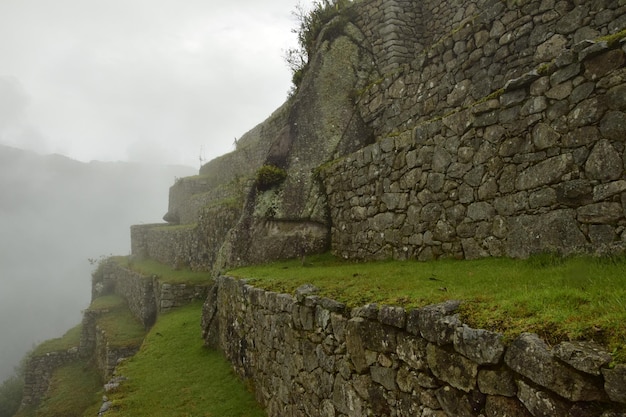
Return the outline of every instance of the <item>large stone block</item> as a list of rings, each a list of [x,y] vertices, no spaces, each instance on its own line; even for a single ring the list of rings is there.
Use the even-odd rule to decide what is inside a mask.
[[[601,381],[591,378],[586,378],[574,369],[563,364],[556,359],[544,341],[534,334],[524,333],[514,340],[505,355],[505,362],[514,371],[528,378],[537,384],[559,395],[572,401],[589,401],[606,400],[606,395],[601,387]]]

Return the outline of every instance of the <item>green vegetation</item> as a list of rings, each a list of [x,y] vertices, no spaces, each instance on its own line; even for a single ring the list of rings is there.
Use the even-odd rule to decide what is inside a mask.
[[[34,349],[30,356],[40,356],[50,352],[66,351],[71,348],[79,346],[81,333],[82,329],[82,325],[79,324],[65,333],[62,337],[49,340],[42,343]]]
[[[201,272],[193,271],[187,268],[173,269],[166,265],[150,259],[136,260],[129,257],[116,257],[112,259],[120,265],[133,270],[147,277],[156,276],[160,281],[172,284],[200,284],[210,282],[212,277],[210,272]]]
[[[260,417],[266,414],[255,401],[253,396],[231,370],[231,366],[219,352],[204,348],[200,337],[199,320],[201,313],[201,303],[195,303],[191,305],[160,316],[156,324],[147,336],[139,353],[119,366],[118,373],[128,378],[121,386],[118,391],[109,395],[114,407],[107,415],[111,417],[126,416],[140,417],[145,416],[151,417],[181,415],[193,416],[248,417]]]
[[[266,165],[261,166],[257,172],[256,177],[256,188],[262,191],[267,190],[279,184],[284,181],[288,173],[283,169],[273,165]]]
[[[25,409],[15,417],[54,417],[58,416],[71,417],[82,417],[87,409],[97,406],[96,413],[101,403],[102,387],[101,377],[96,369],[84,362],[78,362],[57,369],[52,376],[48,393],[36,410],[32,409]]]
[[[139,346],[144,338],[146,332],[143,326],[132,314],[128,308],[124,299],[116,295],[107,295],[94,300],[90,307],[91,310],[108,310],[108,312],[98,319],[98,326],[105,331],[107,335],[109,346],[117,348],[126,347]]]
[[[403,306],[407,308],[415,308],[452,299],[464,300],[461,310],[462,320],[472,326],[502,332],[508,339],[522,332],[535,332],[549,342],[583,339],[594,340],[607,346],[618,362],[626,362],[626,279],[626,258],[595,258],[587,257],[565,258],[550,254],[536,256],[526,260],[495,258],[471,261],[441,260],[431,262],[397,261],[358,263],[345,262],[328,255],[308,258],[307,266],[303,266],[298,259],[230,271],[228,275],[250,279],[254,285],[270,290],[291,293],[302,284],[311,283],[319,287],[322,295],[345,303],[351,307],[372,303]]]
[[[16,374],[5,380],[0,386],[0,417],[11,417],[18,411],[21,401],[24,384],[23,377],[23,373],[16,372]]]
[[[292,81],[295,88],[299,87],[306,71],[310,60],[314,52],[318,38],[325,26],[335,18],[341,15],[352,3],[350,0],[322,0],[313,2],[313,7],[311,11],[307,12],[302,6],[298,6],[294,14],[299,23],[298,28],[292,30],[297,35],[298,43],[298,47],[289,49],[286,54],[285,59],[292,72]],[[343,26],[343,23],[338,22],[329,29],[334,37]]]

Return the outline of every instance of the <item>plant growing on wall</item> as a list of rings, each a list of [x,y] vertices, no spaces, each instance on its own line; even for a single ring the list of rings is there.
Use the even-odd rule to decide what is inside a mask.
[[[281,183],[286,178],[287,174],[285,170],[274,165],[266,164],[261,167],[257,172],[256,177],[256,188],[261,191],[267,190]]]
[[[307,12],[300,4],[293,13],[298,22],[298,27],[292,30],[297,35],[298,43],[298,47],[288,49],[286,53],[285,59],[292,72],[292,81],[295,88],[299,87],[308,66],[310,58],[313,54],[317,40],[325,25],[338,16],[352,3],[351,0],[323,0],[314,2],[312,10]]]

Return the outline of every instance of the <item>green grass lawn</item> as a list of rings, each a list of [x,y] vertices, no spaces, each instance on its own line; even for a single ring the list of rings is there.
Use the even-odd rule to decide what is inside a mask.
[[[606,346],[618,362],[626,362],[626,258],[601,258],[581,257],[566,259],[551,255],[539,255],[526,260],[491,258],[471,261],[441,260],[429,262],[393,261],[358,263],[343,261],[328,255],[307,258],[305,266],[298,260],[286,261],[228,271],[228,275],[249,279],[253,285],[275,291],[291,293],[301,284],[312,283],[321,289],[320,295],[335,299],[353,307],[369,303],[403,306],[409,309],[453,299],[464,301],[460,311],[462,320],[470,326],[501,332],[509,339],[523,332],[535,332],[551,344],[566,340],[594,340]]]
[[[21,410],[15,417],[55,417],[59,416],[70,417],[78,417],[83,416],[86,410],[95,408],[96,412],[89,415],[96,415],[101,403],[101,397],[102,383],[100,375],[93,365],[86,362],[80,361],[56,369],[52,375],[48,392],[37,407],[27,407]]]
[[[173,269],[168,266],[151,259],[137,260],[133,260],[129,257],[114,257],[115,261],[120,265],[130,269],[148,277],[152,276],[156,276],[162,281],[171,284],[188,284],[192,285],[209,283],[212,278],[211,272],[200,272],[192,271],[186,268],[177,269]]]
[[[219,417],[261,417],[267,415],[256,402],[253,395],[231,370],[231,366],[221,353],[205,348],[202,343],[199,324],[201,313],[201,303],[195,303],[189,306],[175,310],[160,316],[146,338],[139,353],[118,367],[118,373],[128,378],[117,392],[109,395],[115,407],[107,416],[114,417],[131,416],[135,417],[148,416],[153,417],[190,416]]]
[[[139,346],[142,342],[146,334],[144,327],[128,308],[126,302],[123,298],[116,295],[108,295],[95,299],[89,307],[90,310],[107,310],[107,312],[97,319],[98,326],[106,332],[109,346],[118,348],[123,347]]]

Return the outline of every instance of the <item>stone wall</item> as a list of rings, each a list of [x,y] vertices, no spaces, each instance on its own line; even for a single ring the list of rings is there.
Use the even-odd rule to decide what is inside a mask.
[[[169,311],[174,308],[186,305],[193,301],[205,298],[210,284],[202,284],[194,285],[182,283],[169,283],[161,281],[158,277],[144,275],[121,265],[114,259],[109,259],[104,262],[100,276],[94,276],[93,288],[100,288],[94,291],[93,298],[110,293],[115,293],[125,299],[132,314],[147,328],[151,327],[154,323],[158,314]]]
[[[269,417],[298,416],[434,416],[439,417],[488,416],[601,416],[605,417],[622,416],[626,413],[626,366],[607,367],[611,355],[591,343],[562,343],[552,349],[534,334],[523,334],[507,345],[499,334],[470,328],[462,323],[455,313],[459,303],[453,301],[410,311],[397,307],[370,305],[350,310],[343,304],[314,295],[315,289],[310,286],[302,286],[294,296],[264,291],[228,277],[219,277],[203,308],[203,334],[207,345],[223,350],[240,376],[251,379],[258,400],[266,407]]]
[[[624,43],[588,42],[571,49],[561,50],[554,63],[522,75],[488,98],[440,118],[417,125],[409,134],[389,137],[332,164],[323,171],[332,219],[332,247],[335,252],[346,258],[432,259],[442,256],[472,258],[491,256],[525,257],[532,253],[546,251],[564,252],[621,251],[626,241],[626,175],[624,170],[626,127],[626,59]]]
[[[38,404],[47,392],[51,378],[55,370],[79,359],[78,347],[66,351],[50,352],[39,356],[31,357],[27,362],[24,375],[24,386],[21,407],[25,407]]]
[[[147,258],[156,260],[173,268],[187,267],[193,270],[211,270],[218,255],[218,251],[232,227],[236,224],[240,217],[243,203],[243,198],[239,195],[200,207],[199,202],[206,194],[202,194],[191,198],[189,205],[193,205],[196,213],[195,223],[179,225],[157,224],[137,225],[131,226],[131,254],[139,258]]]

